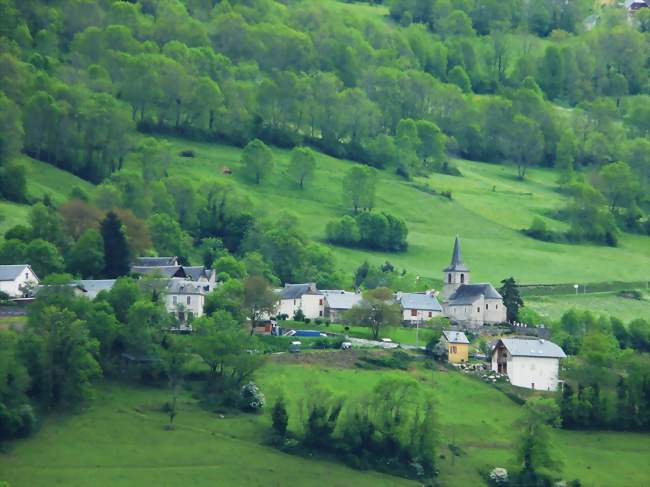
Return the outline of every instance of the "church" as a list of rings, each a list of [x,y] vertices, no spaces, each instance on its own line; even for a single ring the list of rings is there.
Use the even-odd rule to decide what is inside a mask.
[[[463,262],[461,253],[460,240],[456,236],[451,263],[444,270],[442,295],[443,307],[443,315],[447,317],[453,322],[469,328],[476,328],[486,324],[494,324],[506,322],[506,309],[503,303],[503,298],[495,288],[489,283],[470,284],[470,270]]]

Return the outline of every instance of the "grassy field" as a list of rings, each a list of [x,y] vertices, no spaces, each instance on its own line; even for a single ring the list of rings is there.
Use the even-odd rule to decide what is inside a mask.
[[[646,296],[641,300],[632,299],[619,296],[617,293],[594,293],[587,294],[534,297],[525,298],[526,305],[539,313],[553,320],[560,318],[564,311],[571,308],[582,310],[589,310],[597,314],[604,314],[614,316],[626,322],[638,318],[650,318],[650,298]]]
[[[386,171],[380,173],[376,208],[393,212],[406,220],[409,230],[409,249],[406,253],[394,254],[335,248],[339,266],[352,269],[365,259],[377,263],[387,260],[423,277],[440,278],[441,269],[449,262],[454,235],[461,235],[465,260],[472,270],[474,281],[498,281],[511,275],[525,283],[595,282],[612,279],[627,280],[645,280],[650,273],[650,241],[649,237],[624,235],[619,248],[613,248],[591,245],[574,245],[546,243],[526,237],[518,230],[528,226],[535,216],[543,216],[551,228],[562,228],[564,224],[546,217],[553,210],[563,206],[565,200],[556,190],[555,175],[551,170],[533,169],[525,182],[517,181],[513,167],[464,161],[455,161],[465,176],[457,177],[436,174],[418,183],[427,183],[437,190],[452,190],[453,201],[418,190],[411,184]],[[175,157],[169,170],[171,174],[184,175],[198,183],[211,180],[231,183],[250,197],[257,207],[270,214],[288,210],[298,217],[301,226],[311,237],[323,240],[325,223],[344,214],[346,210],[341,196],[341,182],[352,163],[318,154],[318,165],[314,180],[302,191],[287,176],[288,151],[274,149],[276,166],[273,175],[259,186],[249,183],[244,177],[240,162],[241,150],[235,147],[171,139],[175,152],[191,148],[197,153],[195,158]],[[223,175],[221,169],[226,166],[233,169],[233,175]],[[140,170],[132,162],[131,169]]]
[[[37,200],[48,194],[56,202],[62,202],[68,199],[69,194],[73,187],[77,186],[87,192],[91,192],[93,185],[67,172],[50,165],[22,155],[20,162],[26,169],[28,185],[28,197],[32,200]],[[0,235],[13,226],[26,223],[26,219],[29,211],[29,205],[11,203],[0,200]]]
[[[51,417],[34,437],[16,442],[9,453],[0,455],[0,479],[7,479],[13,487],[158,485],[225,486],[251,486],[322,485],[324,477],[331,486],[418,485],[395,477],[349,469],[341,464],[320,458],[303,458],[284,454],[261,444],[270,426],[269,407],[263,415],[228,415],[224,418],[201,409],[188,393],[183,394],[175,431],[164,431],[165,417],[160,406],[169,398],[166,390],[129,387],[105,383],[89,411],[79,415]],[[277,356],[258,373],[257,380],[266,394],[269,405],[281,391],[289,401],[290,428],[297,428],[296,404],[308,391],[307,384],[323,386],[338,394],[350,397],[367,392],[383,377],[408,374],[419,379],[424,386],[433,388],[437,398],[442,440],[440,466],[442,484],[452,486],[482,485],[479,469],[496,465],[510,466],[513,456],[512,441],[516,432],[511,426],[520,413],[520,407],[494,388],[458,372],[444,371],[372,371],[355,368],[347,352],[316,352]],[[615,486],[646,485],[650,482],[650,471],[646,461],[650,452],[650,435],[555,431],[555,446],[565,461],[564,478],[580,478],[584,486]],[[445,445],[454,442],[463,453],[455,458]]]

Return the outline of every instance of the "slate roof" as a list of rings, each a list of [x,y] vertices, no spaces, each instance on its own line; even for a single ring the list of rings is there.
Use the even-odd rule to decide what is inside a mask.
[[[566,355],[560,346],[550,341],[536,338],[503,338],[496,343],[501,342],[512,356],[542,357],[549,358],[565,358]]]
[[[442,308],[435,296],[429,294],[419,293],[398,293],[396,297],[398,301],[403,309],[411,309],[431,311],[442,311]]]
[[[469,340],[463,332],[457,331],[442,331],[443,334],[448,343],[469,344]]]
[[[198,294],[202,295],[206,293],[202,284],[197,283],[187,280],[178,280],[173,279],[168,282],[166,290],[167,294]]]
[[[502,297],[492,285],[488,283],[483,283],[481,284],[463,284],[449,297],[448,301],[449,305],[468,305],[473,303],[482,296],[486,299],[502,299]]]
[[[285,287],[280,290],[280,299],[296,299],[300,298],[303,294],[321,294],[317,291],[315,283],[302,283],[300,284],[285,284]]]
[[[469,268],[463,263],[460,246],[460,241],[458,236],[456,236],[452,255],[452,259],[450,265],[445,268],[443,272],[469,272]]]
[[[203,276],[209,279],[209,276],[204,266],[191,266],[189,267],[185,266],[183,268],[187,276],[193,281],[197,281]]]
[[[23,271],[26,267],[30,267],[26,264],[19,265],[0,265],[0,281],[14,281]]]
[[[323,291],[323,294],[325,294],[328,308],[338,310],[348,310],[360,302],[363,298],[361,294],[352,292],[342,291],[338,291],[334,292],[330,291]]]
[[[140,257],[136,259],[135,266],[141,267],[162,266],[177,266],[179,265],[177,256],[166,256],[164,257]]]
[[[176,266],[133,266],[130,271],[135,274],[146,275],[152,275],[159,274],[163,277],[167,278],[178,277],[188,277],[183,267],[178,265]]]
[[[80,280],[74,281],[85,289],[88,294],[84,295],[90,299],[94,299],[100,292],[105,290],[110,291],[116,281],[115,279],[105,279],[101,280]]]

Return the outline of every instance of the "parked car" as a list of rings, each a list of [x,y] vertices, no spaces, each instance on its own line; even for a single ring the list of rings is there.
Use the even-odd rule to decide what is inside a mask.
[[[342,341],[341,348],[343,350],[348,350],[352,348],[352,343],[350,342],[344,341],[343,343]]]

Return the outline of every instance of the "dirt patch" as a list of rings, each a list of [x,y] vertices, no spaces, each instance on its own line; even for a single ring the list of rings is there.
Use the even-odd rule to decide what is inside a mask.
[[[355,368],[358,360],[363,357],[387,355],[388,352],[381,350],[325,350],[323,351],[313,351],[297,353],[285,353],[272,355],[269,360],[274,363],[283,364],[315,366],[324,366],[336,368]]]

